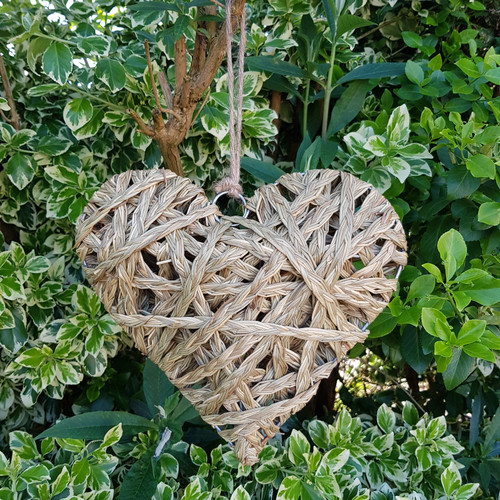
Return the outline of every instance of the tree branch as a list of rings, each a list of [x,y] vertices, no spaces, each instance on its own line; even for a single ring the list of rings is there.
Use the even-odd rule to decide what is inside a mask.
[[[175,44],[174,48],[175,66],[175,101],[173,102],[179,103],[179,99],[186,74],[186,67],[187,63],[186,56],[186,44],[184,35],[183,34]]]
[[[173,144],[171,141],[159,109],[153,109],[153,119],[155,130],[155,134],[154,138],[158,144],[165,163],[167,167],[179,176],[184,176],[179,152],[177,144]]]
[[[159,81],[160,87],[161,89],[167,105],[170,109],[173,108],[173,98],[171,90],[166,77],[164,73],[160,71],[157,76]]]
[[[14,128],[14,129],[19,130],[20,128],[20,123],[19,116],[16,109],[16,105],[13,96],[3,58],[0,53],[0,76],[4,87],[5,93],[6,98],[10,108],[11,114],[11,118],[8,120]]]
[[[145,123],[142,119],[134,110],[128,109],[127,108],[126,112],[138,125],[140,132],[141,132],[148,136],[152,138],[154,138],[155,134],[154,130]]]
[[[213,80],[225,56],[226,50],[226,44],[225,21],[219,29],[211,44],[204,64],[199,74],[193,76],[191,88],[191,101],[197,102],[201,97]],[[245,0],[234,0],[233,7],[231,18],[234,30],[245,4]]]

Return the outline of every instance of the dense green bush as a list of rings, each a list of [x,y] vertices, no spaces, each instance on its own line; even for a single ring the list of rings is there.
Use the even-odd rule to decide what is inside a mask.
[[[434,450],[418,441],[416,421],[398,421],[391,444],[385,428],[355,423],[349,438],[366,440],[360,455],[350,449],[348,460],[332,473],[341,488],[346,480],[354,490],[343,498],[469,498],[456,495],[457,466],[468,482],[481,484],[475,496],[497,496],[500,480],[499,352],[500,346],[500,189],[500,67],[499,10],[494,1],[324,0],[252,0],[247,3],[247,49],[243,127],[243,180],[246,193],[286,172],[317,168],[342,168],[375,185],[390,200],[403,221],[409,244],[409,261],[391,304],[370,327],[369,340],[350,351],[362,364],[342,367],[341,376],[348,379],[335,406],[376,418],[382,403],[404,410],[412,399],[422,418],[427,411],[442,428],[444,415],[448,430],[461,444],[452,450]],[[0,8],[0,47],[20,122],[18,126],[7,98],[0,98],[0,374],[0,444],[6,451],[0,469],[3,499],[19,488],[21,498],[71,497],[110,498],[123,481],[134,484],[128,469],[142,472],[161,436],[159,427],[129,443],[116,442],[127,429],[108,422],[109,437],[101,443],[46,439],[35,449],[31,439],[61,418],[117,409],[148,420],[156,416],[140,386],[143,361],[88,288],[73,248],[75,222],[94,191],[110,176],[128,169],[158,168],[162,159],[157,143],[141,133],[125,111],[131,108],[148,123],[155,104],[144,51],[145,39],[151,46],[154,72],[164,69],[172,88],[175,82],[174,41],[185,36],[190,66],[198,16],[220,27],[221,9],[215,17],[202,11],[210,1],[145,2],[104,0],[67,3],[17,0]],[[233,489],[213,483],[217,474],[233,479],[234,498],[247,498],[237,485],[266,499],[282,487],[283,498],[297,498],[300,483],[302,498],[318,498],[312,472],[326,457],[349,448],[348,443],[318,442],[314,429],[322,424],[304,424],[319,451],[302,460],[291,452],[291,443],[306,447],[306,441],[295,432],[284,447],[275,442],[265,450],[262,467],[278,463],[280,471],[270,486],[261,485],[257,470],[239,469],[225,447],[221,459],[216,434],[192,417],[180,418],[187,405],[183,401],[175,419],[167,419],[175,435],[176,454],[169,450],[154,478],[162,481],[155,498],[169,498],[168,491],[192,491],[191,498],[218,498],[217,487],[227,495]],[[193,123],[179,150],[185,173],[208,190],[223,174],[229,149],[227,74],[222,66],[193,116]],[[212,452],[211,466],[196,458],[193,467],[180,440],[184,421],[184,441]],[[385,475],[384,459],[407,463],[404,472],[415,484]],[[74,464],[85,457],[97,476],[84,485]],[[285,432],[311,417],[311,407],[292,419]],[[329,421],[335,405],[327,397],[326,416],[318,399],[316,412]],[[418,426],[431,433],[431,420]],[[463,468],[450,457],[456,450]],[[6,459],[14,469],[5,475]],[[420,456],[411,448],[416,438]],[[182,463],[180,477],[173,464]],[[344,412],[335,425],[347,419]]]
[[[454,457],[464,449],[452,435],[446,435],[446,418],[420,418],[414,404],[406,403],[400,416],[384,405],[379,407],[375,425],[369,420],[353,419],[345,409],[340,413],[332,426],[318,419],[303,423],[308,435],[295,429],[283,443],[279,435],[262,451],[260,464],[255,467],[241,465],[228,445],[214,447],[208,456],[203,448],[180,441],[179,416],[185,413],[185,405],[175,392],[168,397],[165,406],[155,420],[116,412],[90,412],[64,420],[42,434],[38,443],[28,432],[12,431],[9,436],[10,460],[0,452],[0,499],[26,498],[43,499],[54,498],[113,498],[114,488],[119,488],[118,499],[148,498],[161,499],[224,499],[241,500],[274,498],[287,499],[387,499],[446,499],[467,500],[480,491],[477,483],[463,484],[459,469],[463,467]],[[149,363],[144,381],[144,389],[150,403],[154,402],[151,398],[165,395],[147,393],[161,373]],[[114,420],[121,422],[107,430]],[[80,437],[97,438],[87,442]],[[169,387],[168,381],[163,380],[163,387]]]

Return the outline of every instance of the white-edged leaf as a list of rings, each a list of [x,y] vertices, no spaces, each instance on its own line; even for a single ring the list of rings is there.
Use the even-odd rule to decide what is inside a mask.
[[[90,121],[93,115],[93,107],[91,102],[85,98],[77,98],[68,102],[65,107],[63,113],[64,121],[72,131],[76,130],[80,128]]]
[[[23,189],[30,183],[34,176],[36,171],[36,162],[31,155],[19,152],[16,152],[8,161],[5,168],[9,180],[19,189]]]
[[[62,42],[53,42],[45,52],[42,59],[44,72],[52,79],[61,85],[65,84],[71,72],[73,63],[72,61],[73,57],[71,52]]]
[[[101,59],[96,66],[96,76],[109,87],[112,93],[120,90],[124,87],[126,80],[126,73],[124,68],[120,62],[112,59]]]

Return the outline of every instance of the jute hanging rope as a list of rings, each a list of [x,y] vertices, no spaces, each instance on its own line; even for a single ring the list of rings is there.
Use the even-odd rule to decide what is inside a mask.
[[[384,309],[396,287],[395,271],[406,262],[406,243],[402,226],[390,203],[370,185],[346,173],[324,169],[282,176],[275,184],[260,188],[248,202],[249,218],[224,216],[206,197],[202,189],[168,171],[130,171],[113,177],[94,195],[77,225],[77,250],[93,288],[118,323],[132,335],[138,348],[158,364],[209,424],[219,429],[222,437],[234,444],[237,457],[245,464],[256,463],[260,450],[292,413],[302,408],[317,391],[319,379],[327,378],[339,359],[357,342],[362,342],[368,333],[361,328]]]

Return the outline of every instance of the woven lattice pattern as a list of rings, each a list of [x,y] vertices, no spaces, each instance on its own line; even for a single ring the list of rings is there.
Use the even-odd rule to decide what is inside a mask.
[[[217,207],[208,201],[202,189],[168,171],[130,171],[113,177],[94,195],[77,225],[78,253],[85,266],[87,277],[106,307],[120,325],[132,335],[138,348],[152,359],[193,404],[206,421],[217,428],[225,439],[234,443],[238,458],[245,464],[255,463],[260,450],[292,413],[302,408],[316,392],[319,380],[328,376],[339,359],[357,342],[362,342],[368,333],[361,328],[381,313],[396,287],[396,268],[406,263],[405,238],[402,226],[389,202],[369,185],[346,173],[328,170],[286,175],[274,185],[262,186],[248,202],[249,218],[222,216]]]

